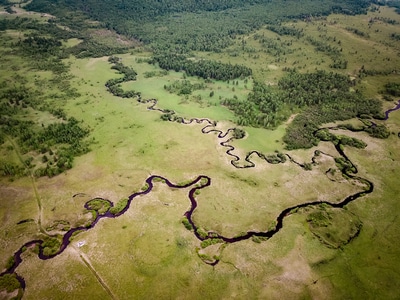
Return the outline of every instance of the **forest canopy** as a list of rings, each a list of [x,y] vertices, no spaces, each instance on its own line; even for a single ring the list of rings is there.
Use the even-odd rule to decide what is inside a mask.
[[[204,1],[142,0],[129,1],[125,0],[114,1],[108,0],[58,0],[56,7],[51,0],[35,0],[25,7],[31,10],[50,13],[64,19],[64,22],[72,21],[65,17],[66,11],[70,10],[84,14],[91,18],[101,22],[104,27],[151,45],[155,49],[173,49],[177,51],[185,51],[196,50],[217,52],[230,45],[232,38],[239,34],[245,34],[265,24],[273,24],[284,19],[304,17],[319,15],[326,15],[332,12],[340,12],[350,14],[364,13],[371,2],[367,0],[349,1],[330,1],[309,0],[299,1],[293,0],[285,1],[283,6],[281,1],[273,0],[240,0]],[[72,22],[71,26],[77,25]]]

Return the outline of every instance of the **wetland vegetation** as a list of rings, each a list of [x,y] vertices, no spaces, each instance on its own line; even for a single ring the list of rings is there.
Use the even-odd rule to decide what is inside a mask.
[[[179,298],[273,298],[397,298],[398,278],[397,220],[400,131],[399,28],[400,16],[395,2],[363,1],[262,1],[57,1],[57,5],[47,0],[19,1],[0,0],[0,214],[1,218],[0,251],[0,299],[49,299],[90,295],[94,298],[130,299]]]

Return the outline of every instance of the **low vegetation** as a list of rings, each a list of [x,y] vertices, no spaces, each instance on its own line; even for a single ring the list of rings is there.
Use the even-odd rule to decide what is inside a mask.
[[[358,217],[344,209],[336,209],[319,206],[307,214],[307,221],[313,234],[318,237],[319,240],[327,246],[333,248],[338,248],[342,247],[348,243],[359,234],[362,224]]]
[[[317,298],[322,294],[335,298],[396,298],[396,286],[398,220],[392,214],[397,210],[398,114],[391,111],[388,121],[382,111],[395,107],[399,95],[398,66],[399,18],[394,9],[369,1],[286,1],[284,7],[280,1],[140,1],[63,1],[38,0],[13,4],[0,0],[0,61],[4,71],[0,73],[0,212],[2,216],[0,238],[2,264],[8,268],[14,265],[13,251],[28,241],[40,236],[44,242],[23,248],[22,264],[16,271],[20,275],[1,273],[0,290],[2,295],[23,297],[19,276],[23,273],[28,297],[40,299],[55,298],[79,297],[83,290],[95,298],[179,298],[186,297],[215,299],[240,295],[247,298]],[[78,226],[86,227],[70,237],[85,242],[72,245],[63,254],[44,262],[32,256],[39,254],[51,258],[60,251],[61,235],[51,236]],[[180,189],[139,184],[150,174],[160,174],[152,182],[180,181]],[[360,199],[338,209],[326,204],[317,205],[319,201],[338,203],[350,195],[359,195]],[[187,193],[193,193],[198,205],[190,221],[186,216],[191,203]],[[253,232],[251,240],[225,244],[225,237],[242,238]],[[92,230],[93,219],[105,214],[122,217],[100,221]],[[131,195],[141,194],[123,217]],[[274,231],[284,226],[273,238],[262,237],[266,231]],[[194,185],[191,179],[197,174],[207,175]],[[153,112],[145,109],[154,103],[148,98],[158,100]],[[199,125],[195,119],[188,125],[191,118],[208,118]],[[277,216],[284,211],[284,223],[278,222]],[[368,265],[380,266],[362,273]],[[107,283],[101,289],[96,277]],[[297,280],[285,276],[295,272]],[[25,9],[42,12],[29,14]],[[238,162],[228,164],[237,155]]]
[[[0,277],[0,291],[5,291],[9,293],[10,293],[17,289],[21,288],[20,282],[17,279],[15,274],[6,274]]]
[[[128,203],[129,199],[128,198],[124,198],[120,200],[119,200],[114,206],[110,207],[109,212],[112,214],[117,215],[124,209],[125,209]]]

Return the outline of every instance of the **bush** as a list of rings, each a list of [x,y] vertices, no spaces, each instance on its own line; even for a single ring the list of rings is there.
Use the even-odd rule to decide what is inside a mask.
[[[390,135],[390,131],[383,125],[374,125],[376,126],[371,126],[365,129],[366,132],[369,133],[370,136],[378,138],[385,139],[389,137]]]
[[[97,198],[95,199],[93,199],[87,202],[87,205],[88,209],[96,211],[100,214],[104,214],[105,213],[110,209],[111,205],[109,201],[103,199]]]
[[[47,256],[51,256],[55,255],[59,251],[61,244],[61,238],[59,237],[46,237],[42,245],[43,253],[43,255]]]
[[[16,274],[5,274],[0,277],[0,291],[4,291],[4,290],[10,293],[17,289],[21,288],[20,282],[18,280],[16,276]]]
[[[114,206],[109,209],[109,212],[115,215],[119,214],[128,204],[129,199],[127,198],[123,198]]]
[[[9,258],[6,263],[6,268],[7,270],[13,267],[13,266],[15,262],[14,256],[13,256],[9,257]]]
[[[234,128],[233,133],[233,137],[236,139],[241,139],[245,137],[246,133],[243,129],[238,128]]]
[[[197,227],[197,232],[202,239],[204,239],[208,237],[208,233],[203,229],[200,227],[198,229]]]
[[[193,226],[192,226],[187,218],[188,217],[184,217],[181,222],[182,222],[182,223],[185,227],[186,229],[190,231],[193,230]]]

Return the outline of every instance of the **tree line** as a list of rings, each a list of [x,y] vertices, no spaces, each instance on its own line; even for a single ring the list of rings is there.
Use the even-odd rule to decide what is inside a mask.
[[[190,76],[197,76],[205,79],[228,80],[239,78],[244,78],[252,75],[252,70],[246,66],[234,64],[228,64],[215,61],[205,60],[200,60],[196,61],[188,59],[186,56],[169,53],[167,54],[160,54],[154,55],[150,63],[154,64],[158,64],[160,68],[167,70],[183,71]]]

